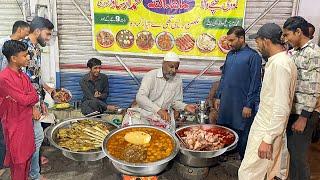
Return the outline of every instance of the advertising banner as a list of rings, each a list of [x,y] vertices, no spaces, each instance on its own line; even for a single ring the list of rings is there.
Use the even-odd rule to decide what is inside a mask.
[[[229,49],[225,39],[228,29],[234,26],[243,26],[244,21],[246,0],[91,0],[91,8],[93,23],[93,45],[96,50],[102,53],[153,56],[161,56],[167,52],[172,51],[185,58],[208,59],[213,57],[223,59],[226,55]]]

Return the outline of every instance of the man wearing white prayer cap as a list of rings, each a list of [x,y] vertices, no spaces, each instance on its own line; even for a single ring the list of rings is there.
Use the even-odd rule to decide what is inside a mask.
[[[173,52],[168,52],[165,56],[162,63],[162,68],[152,70],[145,74],[138,92],[136,98],[137,103],[141,109],[141,116],[145,116],[156,115],[161,117],[165,121],[170,122],[171,120],[168,110],[171,106],[175,110],[180,111],[184,110],[189,112],[194,113],[196,109],[196,106],[191,104],[187,105],[188,104],[183,103],[183,85],[182,80],[179,75],[176,74],[178,70],[180,62],[179,56]]]
[[[180,62],[180,60],[177,54],[173,52],[169,52],[165,55],[164,60],[164,61],[171,62]]]

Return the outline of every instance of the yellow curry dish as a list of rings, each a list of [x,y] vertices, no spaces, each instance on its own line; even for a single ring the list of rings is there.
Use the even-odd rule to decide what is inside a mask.
[[[146,127],[135,127],[129,128],[118,132],[111,136],[106,145],[106,149],[110,155],[120,160],[131,163],[149,163],[158,161],[166,158],[172,154],[175,145],[173,139],[169,135],[162,131],[157,129]]]

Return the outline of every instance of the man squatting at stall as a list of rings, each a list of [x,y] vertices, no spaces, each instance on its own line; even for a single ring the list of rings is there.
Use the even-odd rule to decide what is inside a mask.
[[[170,116],[168,110],[172,104],[173,109],[180,111],[184,110],[189,112],[194,113],[196,109],[195,105],[183,103],[183,85],[181,77],[177,73],[180,64],[180,60],[177,54],[172,52],[168,52],[163,59],[162,68],[152,70],[145,74],[142,80],[141,85],[136,96],[137,103],[141,109],[141,116],[145,117],[154,114],[158,114],[162,119],[166,121],[170,121]]]
[[[18,21],[15,22],[12,28],[12,34],[9,36],[0,39],[0,72],[6,68],[8,64],[8,62],[5,56],[3,55],[2,50],[3,45],[6,41],[11,40],[21,40],[23,39],[29,34],[30,28],[29,24],[27,22],[18,20],[20,21]],[[1,123],[0,125],[0,169],[3,168],[3,164],[5,153],[5,145],[2,128]],[[1,122],[1,118],[0,120]]]
[[[107,105],[106,101],[109,94],[109,89],[108,78],[106,74],[100,73],[101,69],[101,64],[102,64],[100,60],[95,58],[91,58],[87,63],[87,66],[90,70],[90,72],[84,75],[80,81],[80,85],[83,93],[83,96],[81,108],[81,112],[85,115],[89,114],[96,111],[103,113],[105,110],[109,110],[113,111],[117,109],[117,107],[113,105]]]
[[[315,126],[315,122],[318,118],[312,117],[318,114],[313,112],[316,110],[316,104],[319,97],[320,89],[320,48],[310,40],[309,36],[308,23],[304,18],[297,16],[291,17],[283,24],[283,33],[284,39],[295,49],[292,53],[292,59],[297,66],[298,72],[297,86],[295,92],[291,114],[289,118],[287,129],[288,147],[290,155],[290,159],[289,178],[292,180],[306,180],[310,179],[310,172],[307,155],[308,149],[311,142],[311,137]]]
[[[283,48],[281,38],[282,32],[281,27],[273,23],[269,23],[262,26],[257,33],[250,36],[249,37],[256,40],[257,46],[263,57],[268,57],[261,91],[259,109],[254,119],[250,132],[244,158],[239,169],[239,180],[264,180],[266,175],[268,180],[273,179],[280,171],[282,149],[285,142],[283,138],[291,109],[297,77],[297,69],[294,63]]]
[[[38,95],[29,78],[26,74],[22,72],[21,68],[26,67],[29,63],[30,57],[28,54],[28,46],[23,42],[15,40],[10,40],[5,42],[2,51],[6,58],[9,64],[0,74],[0,98],[3,102],[0,102],[0,116],[5,139],[6,151],[4,166],[10,167],[11,175],[11,179],[16,180],[27,180],[29,176],[29,173],[32,156],[35,151],[35,143],[32,118],[33,116],[33,107],[38,101]]]
[[[232,49],[227,55],[226,60],[222,68],[222,74],[219,87],[216,94],[215,107],[219,112],[217,124],[229,127],[236,131],[239,136],[239,139],[237,149],[241,159],[243,159],[247,142],[247,140],[251,124],[256,113],[256,107],[259,100],[259,95],[261,84],[261,65],[262,61],[259,54],[245,43],[245,32],[243,28],[239,26],[234,26],[227,33],[227,38]]]

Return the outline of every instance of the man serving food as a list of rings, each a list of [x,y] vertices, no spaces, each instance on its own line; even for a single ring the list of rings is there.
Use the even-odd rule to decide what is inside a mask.
[[[195,105],[183,103],[183,86],[182,79],[176,74],[178,70],[180,62],[178,55],[172,52],[170,52],[165,55],[161,68],[149,71],[143,78],[142,82],[137,94],[136,99],[137,103],[141,109],[141,118],[151,116],[155,114],[159,117],[166,122],[170,122],[171,118],[168,110],[172,107],[175,110],[180,111],[184,110],[189,112],[194,113],[196,109]]]

